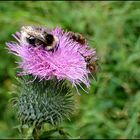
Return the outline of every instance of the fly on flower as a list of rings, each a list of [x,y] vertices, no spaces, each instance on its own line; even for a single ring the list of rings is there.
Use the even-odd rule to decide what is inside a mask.
[[[73,32],[69,32],[70,38],[79,43],[82,45],[84,45],[86,43],[86,39],[82,34]]]
[[[58,37],[55,36],[47,32],[47,30],[44,30],[44,29],[40,27],[30,26],[23,26],[21,29],[21,42],[27,44],[35,46],[39,46],[42,45],[47,51],[52,50],[58,45],[58,41],[59,41]]]

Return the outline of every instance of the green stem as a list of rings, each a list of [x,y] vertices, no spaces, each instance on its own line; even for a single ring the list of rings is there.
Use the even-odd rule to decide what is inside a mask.
[[[32,135],[34,139],[39,139],[40,132],[41,128],[41,126],[35,126],[33,130]]]

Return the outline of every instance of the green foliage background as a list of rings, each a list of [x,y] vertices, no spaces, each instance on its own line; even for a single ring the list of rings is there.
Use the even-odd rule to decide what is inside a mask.
[[[49,27],[54,27],[59,26],[65,29],[70,30],[84,34],[89,40],[91,47],[95,47],[97,50],[97,54],[100,59],[101,71],[97,76],[97,81],[92,80],[91,89],[90,87],[88,95],[84,93],[79,97],[75,92],[75,97],[76,103],[75,108],[75,112],[71,118],[71,121],[65,121],[61,124],[70,134],[72,138],[140,138],[140,2],[109,2],[105,1],[99,2],[89,1],[82,1],[72,2],[64,1],[44,2],[46,1],[39,2],[27,1],[13,2],[0,2],[0,138],[18,138],[22,137],[16,128],[13,128],[19,123],[9,101],[13,96],[10,92],[12,89],[12,84],[15,79],[16,68],[17,64],[15,62],[17,58],[7,52],[5,42],[13,40],[11,35],[20,29],[21,26],[26,25],[41,25]]]

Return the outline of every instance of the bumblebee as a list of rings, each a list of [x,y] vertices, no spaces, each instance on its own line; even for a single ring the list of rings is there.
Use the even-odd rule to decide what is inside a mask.
[[[47,51],[52,50],[57,46],[59,40],[58,37],[55,36],[47,32],[47,30],[41,27],[29,26],[23,26],[21,29],[21,42],[22,42],[29,45],[36,46],[42,45]]]

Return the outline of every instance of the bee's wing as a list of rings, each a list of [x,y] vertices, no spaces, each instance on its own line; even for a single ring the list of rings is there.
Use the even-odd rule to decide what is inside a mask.
[[[42,35],[38,36],[36,36],[36,40],[37,39],[42,42],[46,44],[47,44],[47,42],[44,36]]]

